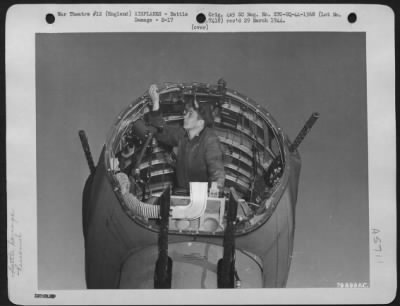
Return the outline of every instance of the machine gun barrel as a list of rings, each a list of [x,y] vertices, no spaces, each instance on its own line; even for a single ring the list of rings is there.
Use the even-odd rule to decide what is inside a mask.
[[[90,149],[88,141],[86,134],[84,130],[79,130],[79,135],[80,139],[84,152],[91,174],[93,174],[94,173],[96,168],[94,163],[92,155]]]
[[[314,112],[307,121],[297,136],[293,142],[289,147],[289,151],[292,152],[294,152],[298,147],[308,133],[311,129],[314,124],[319,117],[319,113],[318,112]]]
[[[276,183],[281,176],[283,172],[283,168],[282,159],[281,155],[277,155],[274,159],[265,173],[264,178],[266,185],[270,188]],[[289,152],[295,152],[300,144],[308,133],[316,121],[319,117],[319,112],[314,112],[307,121],[295,139],[293,143],[289,145]]]
[[[155,268],[154,281],[154,288],[159,289],[167,289],[171,288],[172,276],[172,259],[168,255],[168,235],[169,227],[170,205],[170,187],[169,185],[159,198],[160,212],[160,228],[158,244],[159,251],[159,255],[156,264]]]
[[[237,212],[238,202],[238,197],[234,189],[231,186],[229,201],[227,210],[227,224],[224,235],[223,246],[224,247],[223,254],[223,258],[218,261],[217,270],[217,280],[218,288],[234,288],[235,280],[235,229]]]

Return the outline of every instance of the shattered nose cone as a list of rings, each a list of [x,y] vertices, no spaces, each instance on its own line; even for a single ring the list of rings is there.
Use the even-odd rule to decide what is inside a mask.
[[[85,241],[86,279],[88,288],[241,288],[284,287],[287,280],[293,246],[295,207],[301,161],[296,148],[309,129],[311,124],[291,143],[281,128],[266,109],[246,96],[228,88],[224,80],[220,79],[216,85],[200,83],[167,83],[158,85],[160,98],[160,111],[166,126],[182,127],[185,101],[195,99],[200,106],[207,106],[213,113],[213,130],[222,146],[224,156],[225,186],[223,192],[208,189],[208,183],[191,182],[189,190],[183,191],[176,187],[176,150],[156,140],[155,134],[163,131],[149,124],[148,116],[152,106],[152,101],[147,92],[138,98],[124,109],[113,124],[97,166],[90,167],[92,174],[85,188],[83,206],[85,213],[84,223]],[[171,191],[167,201],[161,199],[167,189]],[[232,213],[232,203],[236,203],[237,209]],[[166,201],[169,207],[165,213]]]

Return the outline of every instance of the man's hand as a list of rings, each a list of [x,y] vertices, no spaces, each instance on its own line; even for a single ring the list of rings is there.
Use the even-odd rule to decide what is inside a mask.
[[[157,85],[154,84],[150,86],[149,91],[149,95],[153,102],[153,111],[157,111],[159,108],[159,95]]]

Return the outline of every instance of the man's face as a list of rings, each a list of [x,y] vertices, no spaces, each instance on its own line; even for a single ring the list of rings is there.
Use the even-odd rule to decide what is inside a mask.
[[[184,129],[189,130],[196,128],[201,126],[203,120],[199,119],[197,111],[191,107],[186,107],[184,113],[184,126],[183,124]]]

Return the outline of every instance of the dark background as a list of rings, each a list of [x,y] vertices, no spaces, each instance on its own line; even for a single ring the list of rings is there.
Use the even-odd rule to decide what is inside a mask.
[[[37,138],[38,240],[38,265],[39,289],[84,289],[84,250],[81,223],[81,200],[83,185],[89,172],[78,136],[78,129],[86,130],[94,158],[97,160],[110,128],[119,112],[133,100],[146,91],[150,84],[160,82],[197,82],[214,83],[222,76],[227,82],[229,87],[247,95],[266,107],[292,140],[313,111],[318,111],[322,115],[299,149],[302,161],[296,216],[296,228],[292,263],[287,287],[336,287],[336,282],[369,282],[368,182],[366,67],[365,33],[277,33],[165,34],[130,33],[78,34],[38,34],[36,38]]]

